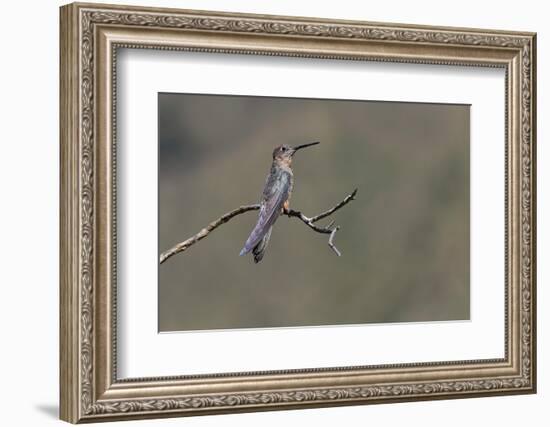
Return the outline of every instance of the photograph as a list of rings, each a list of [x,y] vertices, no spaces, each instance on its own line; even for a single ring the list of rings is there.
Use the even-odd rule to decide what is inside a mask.
[[[177,93],[158,93],[159,182],[159,272],[158,311],[160,332],[253,328],[298,327],[403,322],[463,321],[470,319],[469,246],[469,198],[470,105],[451,104]]]
[[[290,7],[181,5],[166,6],[75,3],[64,5],[46,20],[59,28],[51,49],[34,49],[59,71],[59,84],[43,85],[59,104],[59,146],[47,165],[59,162],[57,227],[40,227],[59,234],[59,262],[47,263],[59,272],[58,305],[36,297],[45,308],[58,307],[54,336],[59,338],[59,354],[36,365],[56,374],[59,419],[72,423],[104,422],[222,414],[251,413],[252,425],[267,412],[300,409],[369,405],[367,418],[391,424],[407,418],[409,408],[419,408],[448,414],[453,404],[441,400],[456,399],[462,406],[475,397],[537,394],[538,361],[538,301],[537,224],[538,196],[537,122],[537,70],[540,18],[521,21],[517,8],[459,8],[450,16],[433,7],[363,9],[356,1],[353,10]],[[509,415],[487,398],[485,412],[516,423],[517,407]],[[13,185],[21,194],[52,195],[48,191],[24,191]],[[539,402],[540,395],[505,400]],[[15,142],[31,126],[17,126]],[[29,175],[32,186],[43,184]],[[41,31],[48,38],[56,31]]]

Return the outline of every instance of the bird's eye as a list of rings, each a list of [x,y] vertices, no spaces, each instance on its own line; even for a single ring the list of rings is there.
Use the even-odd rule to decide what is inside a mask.
[[[286,147],[282,147],[282,151],[286,151]]]

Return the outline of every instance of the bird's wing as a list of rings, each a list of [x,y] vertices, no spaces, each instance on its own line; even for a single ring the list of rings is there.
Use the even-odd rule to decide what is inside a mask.
[[[284,171],[277,174],[270,174],[265,186],[258,220],[255,226],[241,251],[240,256],[249,253],[265,235],[273,225],[278,217],[281,213],[283,206],[289,195],[291,183],[291,176],[289,172]]]

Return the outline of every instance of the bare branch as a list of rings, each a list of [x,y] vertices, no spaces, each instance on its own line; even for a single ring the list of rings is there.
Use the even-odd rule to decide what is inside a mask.
[[[238,208],[225,214],[211,223],[196,234],[188,239],[176,245],[170,249],[162,253],[160,257],[160,264],[164,263],[170,257],[184,251],[189,247],[206,237],[211,232],[234,217],[243,213],[254,210],[260,210],[260,204],[255,204],[253,205],[249,205],[241,206]]]
[[[337,256],[341,256],[341,252],[337,249],[333,242],[335,234],[339,229],[341,227],[337,226],[332,231],[330,235],[328,243],[329,247],[331,247],[337,255]]]
[[[316,222],[331,215],[338,210],[350,202],[350,201],[355,200],[355,197],[357,193],[358,189],[357,188],[343,200],[332,208],[312,218],[311,217],[311,222],[315,223]]]
[[[301,211],[290,210],[283,213],[289,217],[294,217],[298,218],[308,226],[315,231],[322,234],[330,234],[328,244],[331,249],[335,252],[337,256],[341,256],[341,252],[336,247],[333,243],[336,232],[340,229],[339,225],[333,228],[334,221],[331,221],[326,227],[320,227],[314,224],[316,222],[331,215],[335,212],[340,209],[351,201],[355,199],[358,189],[356,189],[344,199],[332,208],[313,217],[307,217]]]
[[[193,236],[186,240],[179,243],[170,249],[164,252],[160,256],[160,264],[164,263],[167,259],[179,253],[184,251],[194,244],[208,236],[214,230],[234,217],[247,212],[260,209],[260,204],[255,204],[251,205],[245,205],[227,213],[212,222]],[[340,252],[335,246],[333,242],[335,234],[339,230],[339,226],[333,227],[334,221],[330,222],[327,226],[323,227],[313,224],[316,222],[331,215],[354,199],[357,193],[357,188],[352,193],[332,208],[320,214],[310,218],[299,211],[291,210],[283,212],[287,217],[296,217],[313,230],[322,234],[330,234],[329,238],[328,245],[338,256],[342,256]]]

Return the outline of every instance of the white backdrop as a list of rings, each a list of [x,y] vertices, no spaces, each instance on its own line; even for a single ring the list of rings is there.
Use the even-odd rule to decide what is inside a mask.
[[[117,299],[119,336],[123,337],[118,348],[118,373],[121,378],[167,376],[189,374],[297,369],[316,367],[349,366],[498,358],[504,357],[504,170],[504,69],[321,60],[294,58],[246,56],[228,61],[226,54],[216,54],[124,49],[118,55],[117,127],[118,159],[118,222]],[[283,328],[230,330],[159,334],[157,325],[158,313],[158,216],[157,101],[159,92],[190,93],[207,93],[318,98],[362,99],[392,101],[470,104],[470,169],[471,181],[470,204],[470,278],[471,316],[469,321]],[[224,358],[212,358],[219,348],[224,348]],[[325,82],[339,82],[329,86]]]
[[[1,150],[0,185],[2,208],[0,218],[1,283],[3,292],[0,302],[2,345],[0,362],[2,425],[61,425],[57,418],[58,386],[58,178],[58,12],[59,0],[20,2],[3,5],[2,39],[3,55],[0,80],[2,116],[0,131]],[[547,368],[550,352],[550,338],[544,336],[550,321],[549,309],[550,296],[544,285],[550,280],[550,268],[543,261],[550,256],[549,226],[542,219],[550,217],[550,193],[546,187],[550,180],[550,151],[543,142],[549,138],[548,125],[539,119],[538,140],[539,238],[539,322],[539,395],[534,395],[293,411],[271,412],[156,421],[128,422],[123,425],[251,426],[363,424],[394,425],[406,419],[409,425],[436,426],[455,426],[493,424],[503,426],[544,424],[550,403],[550,376]],[[550,32],[545,19],[544,3],[528,0],[521,2],[498,1],[484,2],[465,0],[450,7],[441,2],[427,1],[359,2],[355,0],[325,1],[281,0],[266,2],[238,0],[191,0],[173,1],[133,0],[134,4],[189,8],[381,21],[539,31],[538,117],[549,117],[548,85],[543,76],[550,74],[549,43]]]

